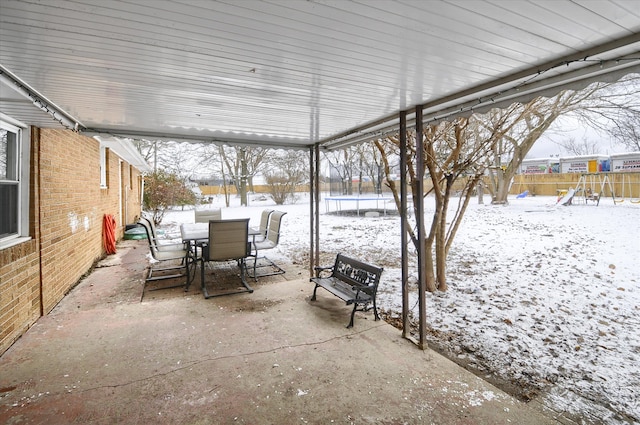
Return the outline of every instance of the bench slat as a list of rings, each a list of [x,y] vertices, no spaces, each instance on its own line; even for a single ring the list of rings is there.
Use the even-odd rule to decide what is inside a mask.
[[[371,301],[371,296],[362,291],[354,290],[352,286],[346,284],[335,278],[331,277],[329,278],[312,278],[312,281],[330,292],[340,298],[347,303],[347,305],[351,304],[357,301],[364,303]]]

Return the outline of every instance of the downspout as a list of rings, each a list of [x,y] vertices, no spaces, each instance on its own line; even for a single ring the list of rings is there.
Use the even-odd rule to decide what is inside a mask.
[[[41,151],[41,140],[40,129],[36,127],[32,127],[31,135],[32,139],[31,142],[33,145],[34,139],[37,140],[37,147],[34,152],[36,157],[34,159],[35,165],[35,169],[37,173],[37,190],[34,191],[34,200],[33,204],[35,209],[34,214],[38,221],[37,226],[38,248],[39,276],[39,301],[40,317],[44,317],[44,299],[43,292],[44,288],[43,283],[43,253],[42,230],[42,217],[41,213],[42,193]]]

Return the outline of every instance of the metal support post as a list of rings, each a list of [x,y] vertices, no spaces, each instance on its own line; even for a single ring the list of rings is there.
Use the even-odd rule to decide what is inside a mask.
[[[408,244],[407,193],[407,144],[406,111],[401,111],[399,116],[400,122],[399,132],[400,146],[400,204],[401,232],[401,268],[402,290],[402,336],[407,339],[410,335],[409,312],[409,287],[408,280],[409,276],[408,269]]]
[[[419,321],[419,346],[422,350],[426,348],[426,281],[427,277],[426,268],[426,257],[424,215],[424,171],[425,167],[424,154],[423,127],[422,106],[418,105],[415,109],[416,141],[416,150],[417,154],[416,167],[416,187],[417,195],[414,202],[417,202],[416,208],[416,221],[418,241],[418,287]]]

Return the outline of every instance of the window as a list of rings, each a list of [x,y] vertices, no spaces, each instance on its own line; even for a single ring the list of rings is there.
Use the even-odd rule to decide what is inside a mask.
[[[29,142],[22,129],[3,120],[0,120],[0,245],[4,245],[18,239],[22,236],[28,236],[28,198]]]

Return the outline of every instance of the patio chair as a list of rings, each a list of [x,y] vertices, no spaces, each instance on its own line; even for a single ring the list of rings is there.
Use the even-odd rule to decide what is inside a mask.
[[[155,267],[151,263],[144,283],[154,281],[172,279],[185,276],[187,281],[183,284],[180,284],[155,288],[150,290],[166,289],[184,286],[187,292],[191,279],[189,267],[193,263],[193,259],[191,251],[185,247],[184,243],[159,245],[156,238],[153,237],[152,228],[148,220],[142,217],[137,223],[145,228],[146,232],[151,256],[156,262],[173,262],[174,264],[169,266]],[[166,272],[174,272],[167,275]]]
[[[141,219],[147,223],[150,230],[150,235],[154,243],[159,251],[167,251],[185,249],[184,244],[172,242],[168,243],[164,243],[158,238],[157,234],[157,230],[153,219],[143,216],[141,216],[137,224],[141,224],[140,221]]]
[[[258,252],[266,250],[273,249],[278,245],[280,236],[280,230],[283,216],[286,215],[286,212],[278,211],[271,212],[266,238],[262,241],[257,241],[252,244],[252,249],[256,253],[252,254],[253,260],[251,277],[257,280],[258,277],[262,277],[276,275],[285,273],[285,271],[265,256],[259,257]],[[258,274],[257,270],[259,268],[263,270]]]
[[[211,210],[194,210],[194,223],[207,223],[211,220],[222,220],[221,209],[215,209]]]
[[[231,219],[227,220],[209,220],[209,237],[208,241],[200,242],[201,252],[200,258],[201,264],[201,282],[202,292],[206,300],[211,297],[248,292],[250,293],[254,291],[248,284],[246,280],[247,269],[246,262],[246,257],[250,255],[251,251],[251,244],[248,240],[248,227],[249,219]],[[209,293],[206,286],[205,277],[205,263],[212,262],[228,262],[235,261],[240,270],[240,276],[242,288],[236,287],[232,289],[217,293]]]
[[[270,217],[274,210],[270,209],[264,209],[261,214],[261,217],[259,227],[255,230],[260,233],[256,235],[252,238],[252,242],[261,242],[267,239],[268,224]]]

